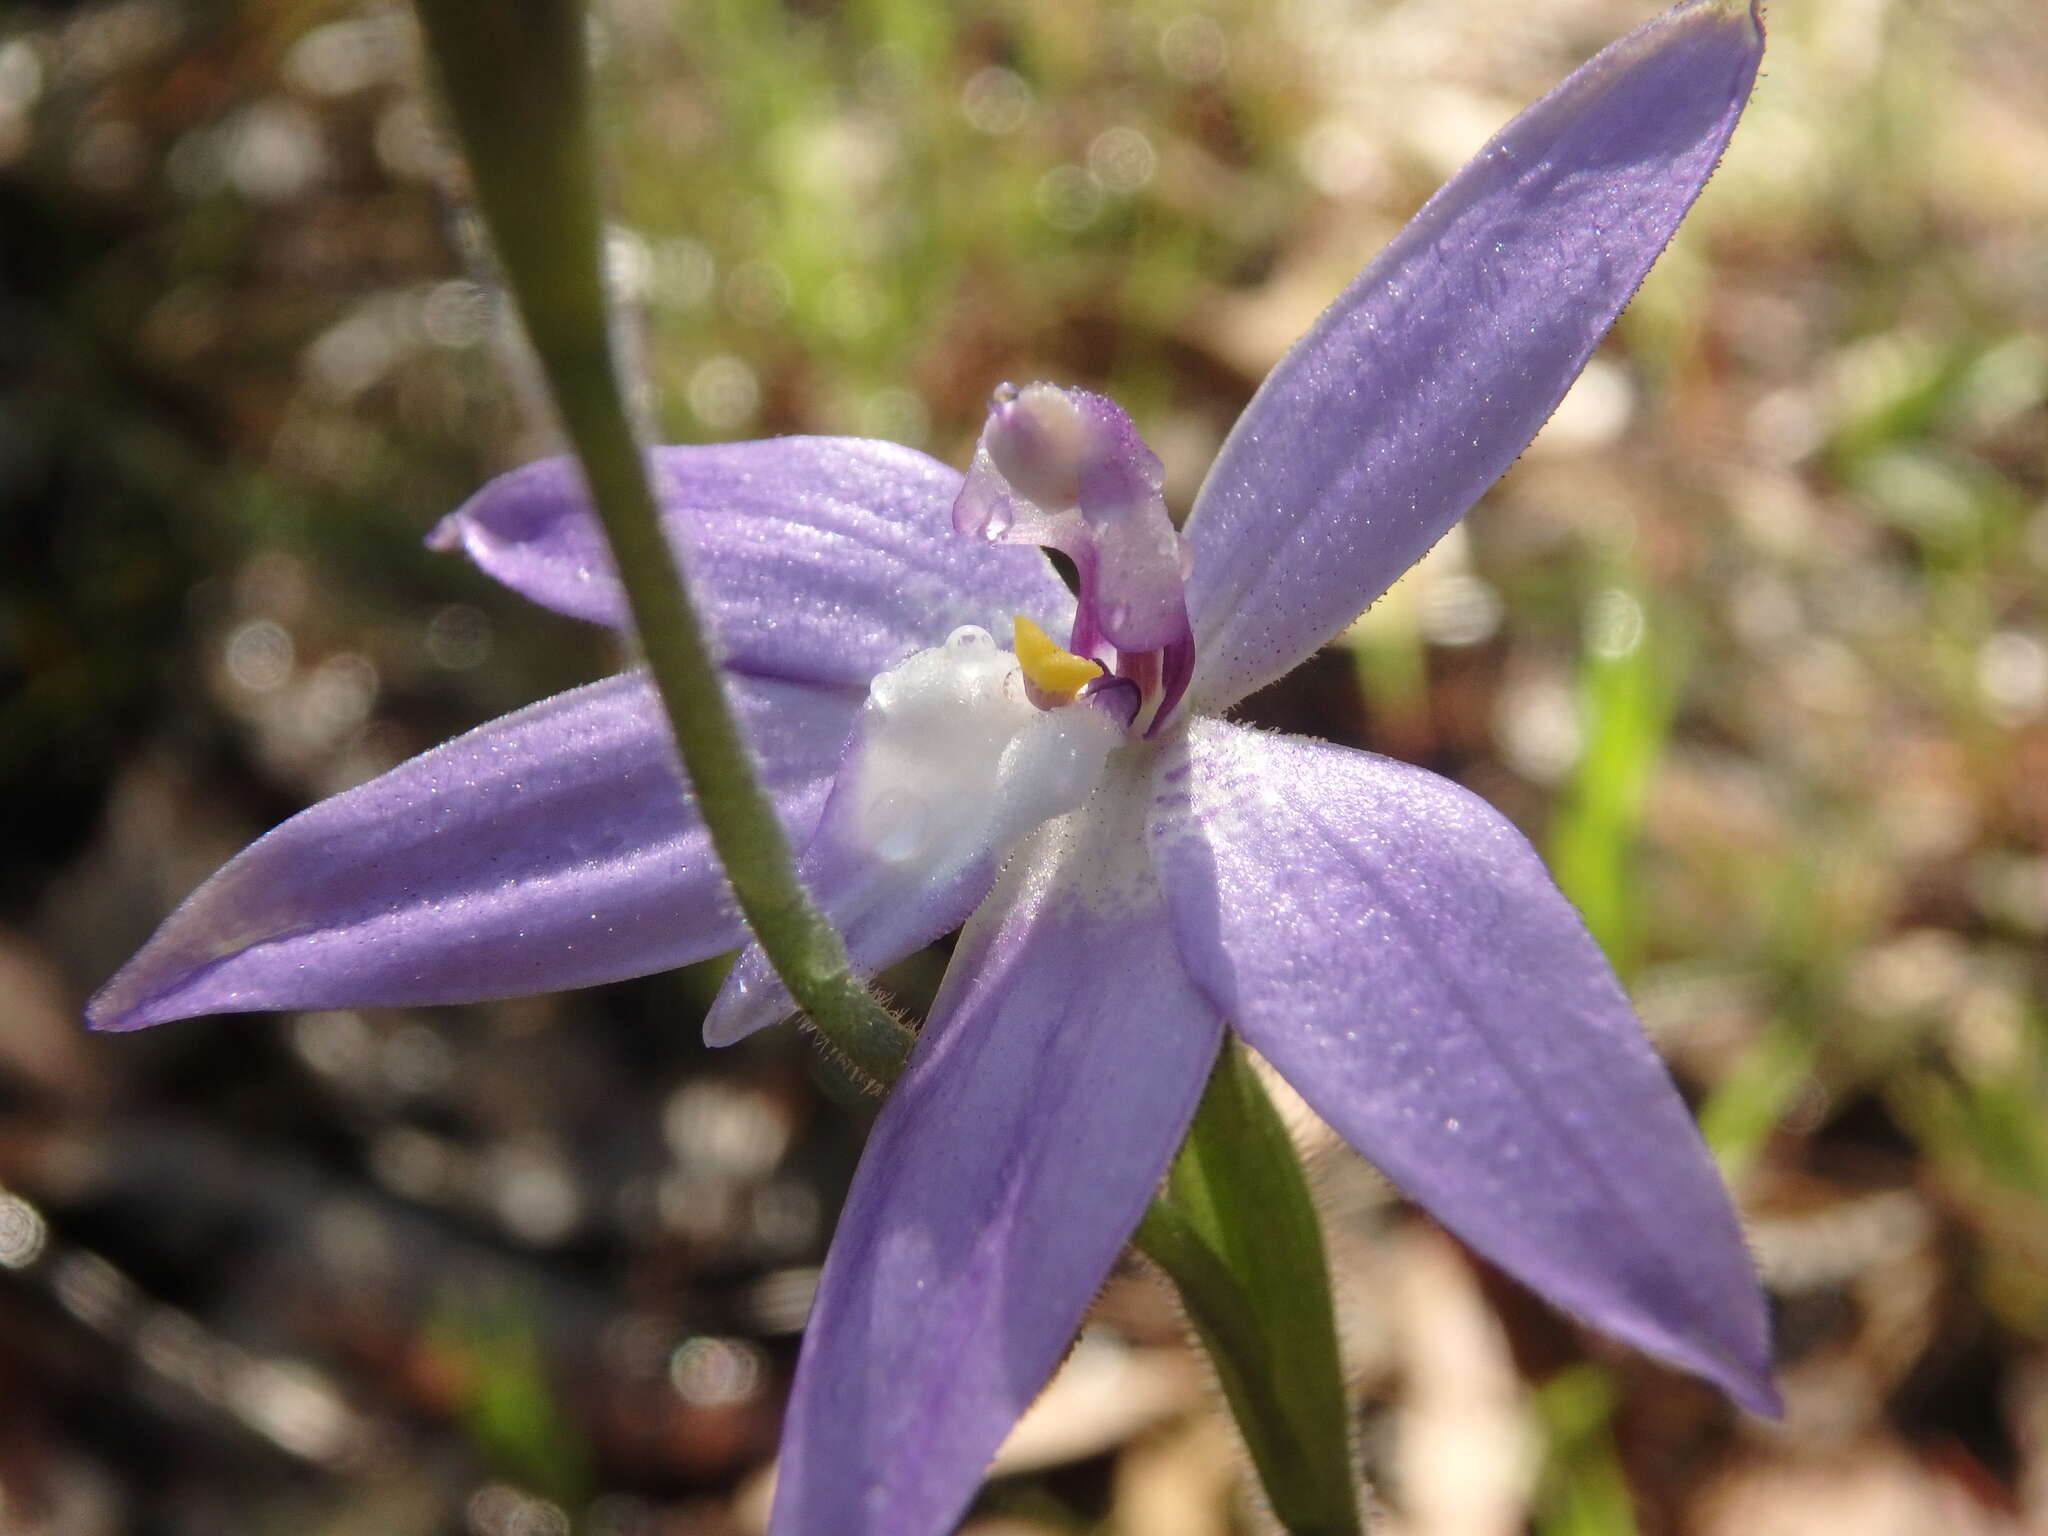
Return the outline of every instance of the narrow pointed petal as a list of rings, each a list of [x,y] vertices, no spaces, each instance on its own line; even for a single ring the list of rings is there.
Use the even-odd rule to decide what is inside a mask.
[[[187,899],[87,1007],[90,1026],[113,1031],[215,1012],[468,1002],[587,985],[688,963],[736,946],[745,934],[682,780],[663,714],[645,677],[633,672],[544,700],[410,760],[377,779],[315,805],[251,845]],[[794,836],[809,835],[857,707],[850,695],[769,680],[731,679],[729,689],[770,791]]]
[[[953,534],[951,508],[962,479],[956,471],[910,449],[858,438],[791,437],[706,446],[662,448],[653,455],[665,530],[686,559],[695,593],[730,669],[756,675],[863,688],[876,673],[967,623],[1005,634],[1018,612],[1064,633],[1074,602],[1043,556],[1027,548],[988,549]],[[550,459],[502,475],[440,523],[429,540],[438,548],[461,548],[489,574],[544,607],[618,628],[628,623],[623,596],[577,467],[567,459]]]
[[[1213,1002],[1336,1130],[1462,1239],[1548,1299],[1604,1331],[1708,1379],[1754,1411],[1775,1412],[1765,1305],[1731,1205],[1694,1125],[1599,951],[1525,839],[1479,798],[1411,766],[1325,744],[1197,721],[1181,759],[1164,767],[1149,833],[1184,962]]]
[[[1337,633],[1437,541],[1515,459],[1550,414],[1674,232],[1715,166],[1750,93],[1763,48],[1760,21],[1738,0],[1691,0],[1610,46],[1506,127],[1436,195],[1278,364],[1236,425],[1203,486],[1185,529],[1195,559],[1187,593],[1200,659],[1190,707],[1212,715],[1286,672]]]
[[[926,1032],[882,1110],[854,1181],[813,1309],[786,1422],[772,1529],[776,1536],[942,1536],[968,1503],[1002,1437],[1047,1380],[1192,1119],[1222,1028],[1177,962],[1142,843],[1143,786],[1129,774],[1072,817],[1047,825],[1012,863],[995,895],[967,928]]]

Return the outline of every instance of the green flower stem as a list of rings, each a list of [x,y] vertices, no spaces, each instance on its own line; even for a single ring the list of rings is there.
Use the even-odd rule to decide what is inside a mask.
[[[859,1076],[886,1086],[902,1071],[913,1037],[852,975],[840,936],[810,903],[794,873],[787,838],[757,782],[680,568],[661,531],[643,449],[624,403],[601,268],[601,229],[588,105],[584,10],[578,0],[414,0],[473,176],[475,196],[610,543],[642,646],[717,854],[755,937],[798,1003]],[[1276,1512],[1295,1536],[1354,1536],[1356,1504],[1320,1236],[1291,1144],[1257,1081],[1234,1045],[1223,1052],[1167,1192],[1152,1205],[1133,1240],[1172,1278],[1215,1365]]]
[[[911,1036],[852,974],[840,935],[812,905],[794,873],[788,840],[759,784],[674,552],[663,536],[640,442],[629,417],[620,381],[602,272],[602,232],[588,100],[585,8],[576,0],[417,0],[417,8],[473,178],[475,196],[611,546],[640,641],[715,850],[752,932],[798,1004],[861,1074],[882,1084],[893,1080],[907,1054]]]
[[[1292,1140],[1241,1046],[1232,1038],[1224,1045],[1166,1187],[1137,1229],[1136,1245],[1168,1272],[1208,1353],[1276,1517],[1292,1536],[1356,1536],[1360,1528],[1358,1482],[1352,1458],[1348,1396],[1344,1385],[1321,1229]]]

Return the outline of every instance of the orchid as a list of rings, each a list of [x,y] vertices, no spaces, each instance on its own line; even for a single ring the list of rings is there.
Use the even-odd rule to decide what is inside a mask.
[[[1561,1308],[1772,1412],[1765,1311],[1735,1216],[1698,1134],[1595,943],[1519,832],[1476,796],[1422,770],[1363,752],[1231,724],[1227,712],[1330,640],[1462,516],[1542,426],[1715,168],[1752,87],[1763,40],[1755,11],[1727,0],[1691,0],[1607,49],[1505,128],[1434,197],[1275,368],[1230,434],[1181,528],[1167,514],[1160,464],[1113,401],[1044,383],[998,389],[966,473],[883,442],[803,437],[657,451],[665,524],[721,649],[725,683],[814,895],[867,975],[966,924],[928,1021],[873,1130],[824,1270],[787,1417],[775,1531],[935,1532],[959,1515],[1003,1434],[1048,1378],[1182,1139],[1228,1025],[1339,1132],[1461,1239]],[[88,1005],[93,1027],[118,1030],[220,1011],[466,1002],[595,983],[690,963],[746,944],[648,682],[631,672],[529,706],[314,807],[256,842],[192,895]],[[573,463],[555,459],[494,480],[432,535],[543,607],[623,628],[621,587]],[[774,971],[747,945],[705,1023],[712,1043],[732,1042],[792,1011]],[[1042,550],[1071,562],[1071,592]]]

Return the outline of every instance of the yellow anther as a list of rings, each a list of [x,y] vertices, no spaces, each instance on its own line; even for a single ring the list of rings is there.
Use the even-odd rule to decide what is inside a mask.
[[[1084,685],[1100,675],[1101,669],[1097,664],[1062,649],[1032,619],[1019,615],[1013,618],[1013,649],[1025,678],[1038,693],[1063,702],[1072,699]]]

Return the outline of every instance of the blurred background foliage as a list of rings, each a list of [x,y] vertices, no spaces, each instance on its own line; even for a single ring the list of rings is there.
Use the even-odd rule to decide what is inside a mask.
[[[268,824],[469,725],[617,664],[605,638],[522,606],[420,540],[484,476],[551,447],[530,375],[481,255],[404,7],[324,1],[90,0],[0,13],[0,1501],[0,1531],[729,1533],[760,1529],[780,1391],[858,1133],[790,1031],[714,1056],[693,1040],[716,970],[485,1008],[201,1021],[127,1038],[83,1038],[78,1005],[187,889]],[[1390,1532],[1999,1532],[2048,1529],[2048,122],[2048,23],[2028,0],[1779,0],[1765,77],[1720,177],[1546,434],[1465,525],[1319,662],[1249,703],[1248,716],[1423,761],[1485,792],[1540,840],[1634,990],[1736,1186],[1777,1308],[1787,1421],[1742,1422],[1707,1392],[1585,1336],[1473,1262],[1299,1113],[1330,1228],[1364,1457]],[[1233,414],[1294,335],[1444,176],[1515,110],[1652,9],[1640,0],[1071,0],[943,6],[919,0],[607,0],[594,17],[617,217],[611,255],[650,415],[674,441],[818,430],[884,436],[962,463],[993,384],[1040,377],[1108,389],[1139,418],[1184,509]],[[1177,1536],[1253,1529],[1228,1436],[1161,1288],[1136,1268],[1114,1278],[1074,1359],[1006,1452],[974,1529]],[[924,956],[891,978],[915,1004],[941,961]]]

